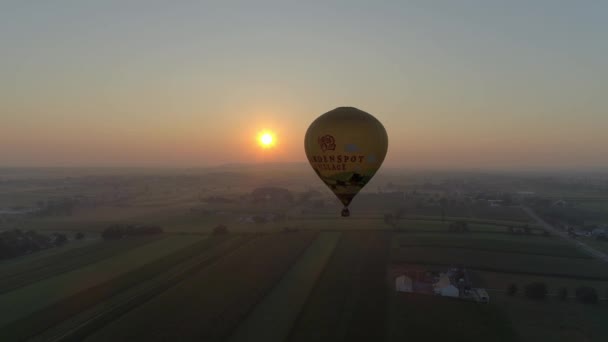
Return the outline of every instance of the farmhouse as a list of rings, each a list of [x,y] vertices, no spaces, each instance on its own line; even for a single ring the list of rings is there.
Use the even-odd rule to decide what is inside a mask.
[[[395,290],[398,292],[413,292],[413,283],[411,278],[405,275],[400,275],[402,276],[398,276],[395,280]]]

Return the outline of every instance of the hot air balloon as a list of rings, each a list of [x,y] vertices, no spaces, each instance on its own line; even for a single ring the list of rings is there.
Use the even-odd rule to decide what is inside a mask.
[[[361,189],[368,183],[380,167],[386,155],[388,146],[388,137],[385,129],[381,123],[370,114],[353,107],[339,107],[322,115],[312,122],[305,135],[305,152],[314,171],[344,205],[342,216],[346,217],[350,215],[348,206]]]

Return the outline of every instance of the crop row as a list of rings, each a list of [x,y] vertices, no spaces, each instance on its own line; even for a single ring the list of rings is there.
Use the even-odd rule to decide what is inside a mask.
[[[592,258],[572,245],[560,240],[543,238],[531,238],[523,236],[516,239],[505,239],[470,236],[446,235],[440,236],[405,236],[401,235],[396,238],[396,245],[401,248],[412,247],[461,248],[472,250],[538,255],[542,255],[573,258],[591,259]]]
[[[67,250],[50,256],[45,258],[39,258],[26,262],[19,263],[14,266],[8,265],[0,270],[0,293],[6,292],[41,280],[50,277],[76,269],[88,264],[94,263],[109,257],[115,256],[120,253],[140,246],[156,240],[160,237],[140,237],[142,238],[125,239],[114,241],[105,241]]]
[[[365,232],[345,232],[309,298],[290,334],[289,341],[320,341],[353,340],[370,341],[381,340],[385,333],[386,303],[386,268],[388,253],[389,233],[369,231]]]
[[[313,232],[301,232],[299,233],[275,234],[259,237],[220,259],[212,265],[194,274],[175,286],[126,314],[88,338],[87,341],[122,341],[143,340],[147,341],[192,340],[216,341],[225,339],[254,307],[273,287],[278,282],[294,261],[306,248],[317,235]]]
[[[0,340],[20,340],[33,337],[46,330],[56,326],[78,314],[99,304],[108,305],[114,296],[118,295],[122,292],[147,281],[157,275],[202,252],[218,242],[213,239],[204,239],[144,265],[131,271],[89,287],[42,308],[3,327],[0,333]]]

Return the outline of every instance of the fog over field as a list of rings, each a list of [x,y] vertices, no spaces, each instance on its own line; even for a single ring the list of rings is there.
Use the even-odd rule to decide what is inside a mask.
[[[457,336],[467,340],[537,341],[554,339],[603,341],[608,334],[604,321],[608,318],[608,173],[568,173],[381,170],[351,204],[351,217],[340,217],[341,204],[305,163],[255,165],[245,164],[193,169],[98,168],[0,169],[0,305],[15,308],[0,314],[0,337],[4,340],[155,340],[168,339],[309,341],[359,338],[399,340],[407,336],[430,336],[432,340]],[[428,333],[436,319],[445,322],[445,330]],[[451,285],[456,293],[447,294]]]

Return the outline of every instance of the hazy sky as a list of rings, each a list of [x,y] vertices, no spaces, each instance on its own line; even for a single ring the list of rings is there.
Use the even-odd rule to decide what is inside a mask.
[[[390,138],[387,165],[414,168],[608,168],[608,1],[274,1],[8,1],[0,0],[0,166],[201,166],[229,162],[304,161],[303,137],[309,123],[321,114],[338,106],[349,105],[368,111],[384,123]],[[257,133],[264,128],[277,132],[276,149],[262,151],[254,140]]]

